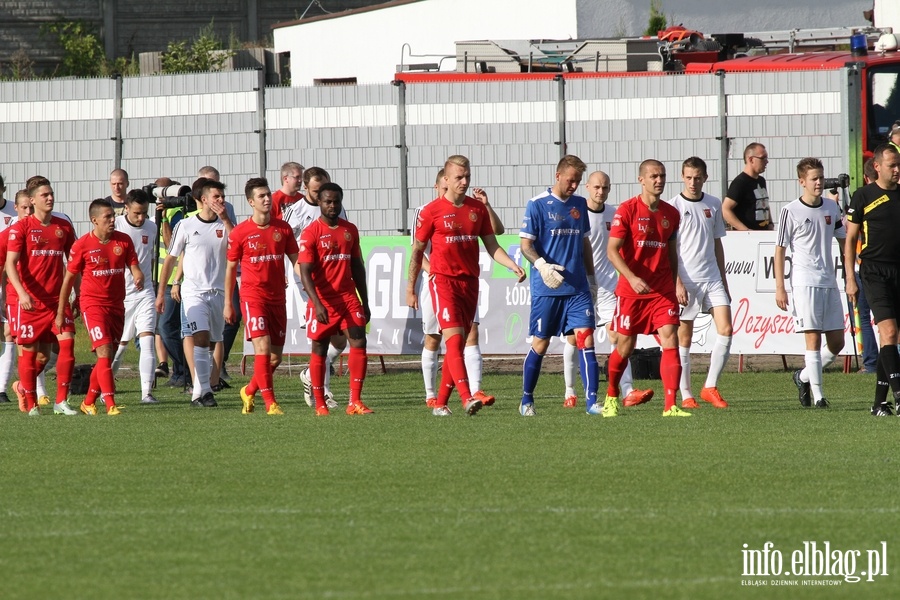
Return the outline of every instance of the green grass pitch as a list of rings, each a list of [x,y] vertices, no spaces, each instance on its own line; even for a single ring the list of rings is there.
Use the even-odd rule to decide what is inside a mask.
[[[140,406],[137,379],[120,377],[121,417],[25,417],[14,404],[0,406],[0,598],[462,598],[887,598],[900,596],[897,489],[899,419],[868,416],[873,376],[827,372],[825,386],[831,410],[800,409],[789,373],[726,373],[720,387],[732,406],[725,411],[704,406],[690,419],[662,419],[659,381],[655,400],[609,420],[562,408],[562,376],[545,372],[537,389],[537,418],[524,419],[516,412],[520,375],[487,374],[484,387],[499,397],[497,405],[467,419],[454,398],[452,418],[434,418],[423,405],[420,374],[412,371],[382,375],[371,365],[363,396],[376,415],[315,417],[303,402],[297,375],[278,374],[275,385],[286,416],[241,415],[237,388],[219,395],[219,409],[190,409],[186,396],[165,387],[158,406]],[[773,587],[774,578],[743,577],[742,548],[761,549],[768,540],[788,558],[804,541],[829,542],[833,549],[862,551],[857,571],[865,569],[866,550],[888,543],[888,576],[831,587]],[[742,586],[746,579],[767,579],[767,587]],[[346,376],[332,385],[346,399]]]

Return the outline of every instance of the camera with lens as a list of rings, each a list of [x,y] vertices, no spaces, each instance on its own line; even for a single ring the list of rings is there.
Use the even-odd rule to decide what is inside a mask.
[[[196,201],[191,194],[191,186],[181,185],[158,186],[154,184],[148,184],[142,188],[147,194],[158,199],[158,204],[160,204],[166,209],[183,208],[187,214],[197,209]]]
[[[833,178],[825,178],[823,184],[823,189],[836,191],[839,187],[845,189],[849,187],[850,181],[850,176],[844,172]]]

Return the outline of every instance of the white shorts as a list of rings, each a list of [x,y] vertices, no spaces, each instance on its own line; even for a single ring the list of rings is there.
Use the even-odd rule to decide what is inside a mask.
[[[617,299],[614,293],[603,289],[598,289],[595,307],[596,327],[600,328],[612,322],[616,306]]]
[[[824,332],[844,329],[844,308],[842,302],[842,294],[837,288],[822,288],[799,286],[792,289],[792,311],[795,323],[795,331],[799,332],[814,331]]]
[[[126,298],[125,303],[125,322],[121,342],[127,342],[133,339],[138,335],[142,333],[154,333],[156,329],[157,319],[158,315],[155,306],[155,297],[151,294],[143,294],[132,299]]]
[[[224,322],[224,293],[219,291],[203,292],[196,296],[182,297],[183,323],[183,332],[209,331],[210,342],[219,342],[223,340]]]
[[[701,312],[706,313],[710,312],[712,308],[720,306],[730,306],[731,300],[722,281],[686,283],[685,287],[688,295],[688,305],[681,307],[680,321],[694,321]]]
[[[441,331],[434,310],[427,278],[423,276],[423,282],[420,289],[419,300],[419,306],[422,316],[423,333],[426,335],[440,335]]]

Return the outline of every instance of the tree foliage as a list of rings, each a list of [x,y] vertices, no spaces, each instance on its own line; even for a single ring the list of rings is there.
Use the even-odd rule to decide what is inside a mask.
[[[103,42],[99,35],[89,24],[82,21],[61,21],[44,24],[40,30],[43,35],[54,36],[63,53],[62,60],[52,75],[62,77],[92,77],[137,74],[139,69],[137,62],[134,58],[119,57],[113,60],[107,59]]]
[[[667,19],[665,15],[662,11],[662,0],[651,0],[648,26],[643,35],[656,37],[659,31],[666,29],[667,25]]]
[[[161,56],[162,72],[171,73],[215,71],[220,70],[234,54],[233,50],[226,49],[214,30],[214,24],[212,20],[208,25],[202,28],[195,39],[190,41],[170,41],[166,50]]]

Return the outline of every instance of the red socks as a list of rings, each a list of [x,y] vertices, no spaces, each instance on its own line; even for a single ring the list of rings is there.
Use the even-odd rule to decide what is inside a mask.
[[[94,405],[101,392],[97,378],[97,374],[98,370],[96,365],[91,371],[89,382],[89,388],[84,400],[84,404],[89,406]]]
[[[29,411],[35,407],[37,403],[36,393],[37,361],[36,353],[24,349],[19,360],[19,372],[21,391],[25,394],[26,400],[26,411]]]
[[[56,402],[58,403],[68,399],[69,389],[73,374],[75,362],[74,349],[75,340],[73,338],[65,339],[58,339],[59,349],[56,366],[57,378],[57,389]]]
[[[327,408],[325,401],[324,390],[324,385],[326,362],[326,357],[317,355],[313,352],[310,356],[309,371],[313,396],[315,400],[315,408]]]
[[[679,354],[677,348],[663,348],[660,365],[660,372],[663,385],[665,392],[665,399],[664,410],[666,411],[676,404],[676,395],[679,388],[682,371],[682,367]]]
[[[367,352],[365,348],[358,348],[350,347],[349,352],[348,362],[350,382],[350,403],[361,403],[361,393],[367,370]]]
[[[111,359],[108,357],[102,358],[98,356],[96,365],[93,371],[96,373],[96,377],[103,399],[108,410],[115,405],[115,382],[111,367]]]
[[[618,397],[620,393],[619,383],[626,368],[628,363],[628,359],[622,358],[615,347],[609,356],[608,365],[608,386],[607,395],[611,396]]]
[[[447,351],[444,362],[444,367],[443,372],[446,373],[449,367],[450,376],[458,391],[461,399],[464,403],[471,399],[472,395],[468,383],[468,378],[464,360],[465,335],[460,334],[456,334],[449,337],[445,340]],[[442,386],[443,388],[444,377],[442,374]]]
[[[251,382],[252,388],[248,386],[248,394],[251,390],[255,394],[256,390],[260,391],[267,410],[275,400],[272,371],[270,357],[267,353],[254,356],[254,374]]]

